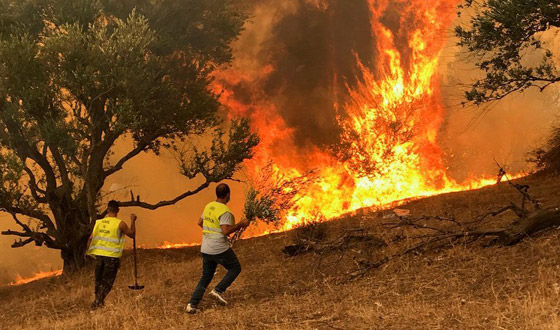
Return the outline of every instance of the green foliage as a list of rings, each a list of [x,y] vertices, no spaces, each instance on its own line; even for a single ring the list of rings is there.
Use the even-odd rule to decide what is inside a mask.
[[[259,175],[250,179],[248,183],[249,188],[245,197],[244,210],[243,217],[248,220],[252,224],[259,222],[278,227],[289,213],[297,209],[297,203],[300,197],[304,195],[306,190],[310,183],[316,179],[316,175],[312,172],[305,173],[304,175],[292,177],[288,177],[282,174],[270,162],[259,170]],[[230,240],[231,244],[240,239],[245,230],[240,230],[234,234]]]
[[[229,131],[227,141],[224,138],[224,133],[221,128],[217,128],[214,132],[211,146],[209,150],[200,150],[196,145],[193,149],[192,157],[188,158],[189,153],[182,154],[180,158],[180,164],[181,172],[188,178],[194,178],[200,174],[214,182],[218,182],[227,179],[231,179],[232,174],[238,170],[242,162],[246,159],[252,158],[252,150],[259,142],[258,137],[250,132],[249,121],[246,119],[232,121]]]
[[[5,154],[0,154],[0,181],[2,184],[0,187],[0,197],[2,200],[0,203],[5,204],[11,204],[20,199],[25,194],[19,183],[24,174],[23,165],[17,157],[10,153]]]
[[[277,223],[281,219],[280,214],[280,210],[274,207],[275,201],[269,196],[263,196],[259,199],[259,191],[255,190],[256,189],[251,186],[246,194],[246,201],[244,205],[244,216],[250,221],[256,221],[257,219],[261,219],[267,223]]]
[[[541,39],[542,33],[553,28],[560,28],[560,3],[556,0],[484,0],[480,1],[468,0],[462,8],[467,12],[466,7],[475,13],[470,19],[469,27],[456,26],[455,32],[460,40],[458,44],[468,50],[473,56],[479,60],[475,65],[485,73],[485,77],[475,82],[470,91],[466,92],[466,97],[468,101],[478,105],[487,102],[501,99],[514,92],[521,92],[531,87],[537,87],[542,91],[550,85],[560,81],[560,74],[553,61],[553,53],[546,48],[546,44]],[[535,52],[541,56],[541,63],[531,63],[527,58],[528,52]]]
[[[230,43],[240,34],[247,15],[231,0],[0,0],[0,160],[3,172],[0,178],[0,209],[16,216],[21,215],[38,219],[49,232],[37,233],[26,227],[17,236],[29,238],[16,246],[33,241],[66,250],[71,250],[84,243],[95,219],[104,213],[98,207],[102,188],[107,178],[122,169],[128,161],[143,152],[159,153],[162,148],[177,152],[177,144],[213,133],[214,139],[208,151],[198,146],[194,148],[192,163],[183,163],[182,172],[187,178],[204,177],[204,182],[199,188],[182,194],[173,200],[150,204],[137,199],[123,203],[124,207],[135,206],[153,209],[172,204],[205,188],[211,183],[231,178],[242,162],[251,156],[258,139],[250,130],[247,120],[233,121],[226,139],[217,113],[221,105],[209,87],[212,71],[232,60]],[[134,145],[120,160],[110,162],[115,141],[123,138],[133,138]],[[77,258],[84,255],[76,250]]]
[[[154,46],[153,50],[159,54],[166,55],[174,53],[176,49],[182,49],[189,58],[194,58],[204,66],[209,65],[217,65],[231,61],[232,57],[231,50],[231,41],[237,38],[248,16],[239,5],[240,0],[105,0],[100,0],[111,14],[124,19],[134,8],[141,15],[147,18],[158,31],[159,35],[158,42]]]

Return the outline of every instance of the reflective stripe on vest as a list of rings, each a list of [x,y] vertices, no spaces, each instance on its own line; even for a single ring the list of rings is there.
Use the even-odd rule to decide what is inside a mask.
[[[93,239],[95,240],[99,240],[108,242],[121,243],[121,241],[124,241],[124,238],[117,239],[113,238],[104,237],[100,236],[94,236]]]
[[[222,234],[222,230],[220,226],[220,222],[219,218],[226,212],[231,212],[227,205],[215,201],[206,205],[203,214],[203,236],[210,238],[221,238],[226,237]]]
[[[122,254],[122,249],[117,248],[113,248],[104,246],[95,245],[90,247],[90,250],[95,249],[97,249],[112,252],[121,252]]]
[[[103,219],[97,220],[95,224],[88,254],[91,255],[114,257],[118,258],[122,256],[125,241],[124,236],[120,231],[119,227],[121,220],[113,217],[108,217]]]

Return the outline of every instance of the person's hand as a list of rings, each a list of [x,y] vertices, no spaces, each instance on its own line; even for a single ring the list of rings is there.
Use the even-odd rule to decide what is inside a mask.
[[[241,227],[245,227],[249,226],[250,223],[248,219],[245,218],[240,221],[240,225]]]
[[[137,216],[134,214],[132,214],[130,215],[131,221],[135,222],[137,220]]]

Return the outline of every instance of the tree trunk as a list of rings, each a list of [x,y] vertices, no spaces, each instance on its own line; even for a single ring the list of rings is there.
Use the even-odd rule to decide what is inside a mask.
[[[86,260],[85,255],[87,247],[88,239],[94,226],[90,222],[90,218],[84,202],[76,201],[65,201],[58,205],[58,214],[55,213],[58,232],[58,241],[62,247],[61,250],[61,257],[63,260],[63,273],[67,274],[78,271],[86,265]]]
[[[61,256],[63,260],[63,273],[66,274],[75,272],[83,268],[86,264],[85,252],[86,252],[88,238],[85,235],[82,239],[74,241],[71,243],[67,244],[67,247],[61,250]]]
[[[560,208],[556,207],[557,208],[549,208],[537,211],[517,220],[500,235],[499,242],[503,245],[515,245],[525,238],[545,229],[556,226],[560,226]]]

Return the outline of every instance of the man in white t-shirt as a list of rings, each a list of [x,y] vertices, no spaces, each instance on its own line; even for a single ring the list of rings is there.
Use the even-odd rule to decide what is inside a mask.
[[[201,249],[203,260],[203,265],[202,276],[187,306],[187,312],[192,314],[196,313],[198,304],[202,298],[207,287],[211,281],[218,265],[224,266],[228,271],[223,278],[209,294],[215,298],[224,306],[228,303],[222,295],[238,276],[241,271],[241,266],[234,252],[231,248],[226,237],[245,227],[250,223],[246,220],[243,220],[237,224],[235,224],[234,216],[226,204],[230,201],[230,189],[228,185],[221,183],[216,188],[216,200],[207,204],[199,221],[198,224],[203,230],[203,235]]]

